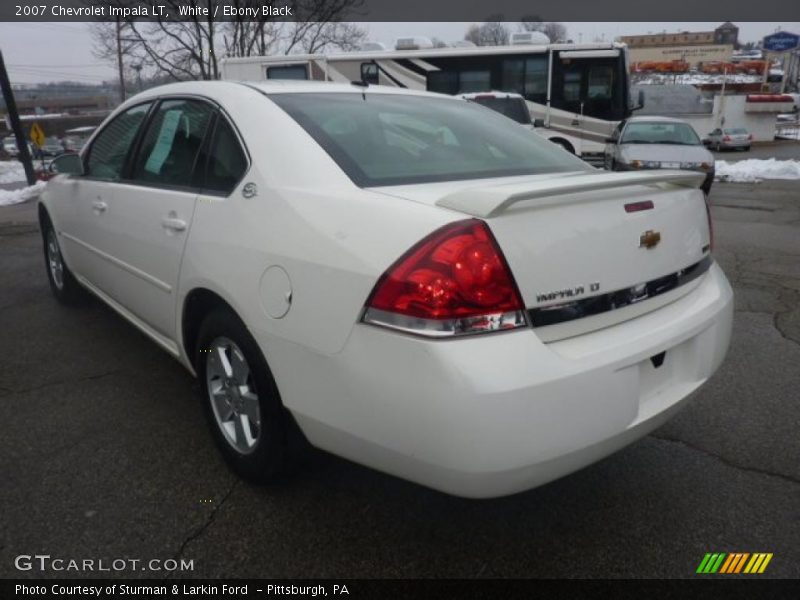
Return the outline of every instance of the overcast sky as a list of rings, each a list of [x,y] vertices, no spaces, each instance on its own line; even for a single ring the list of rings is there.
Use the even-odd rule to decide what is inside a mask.
[[[0,46],[14,83],[29,83],[57,81],[68,79],[90,83],[98,83],[114,77],[113,65],[101,63],[92,56],[88,23],[0,23]],[[650,22],[606,23],[567,22],[568,36],[575,41],[591,42],[597,39],[611,40],[620,35],[645,34],[649,32],[699,31],[712,30],[721,23]],[[362,23],[369,31],[369,39],[390,44],[398,37],[411,36],[437,37],[445,41],[461,40],[470,23],[460,22],[439,23],[435,22],[393,22],[389,23]],[[800,34],[800,23],[740,23],[740,41],[755,41],[779,29]]]

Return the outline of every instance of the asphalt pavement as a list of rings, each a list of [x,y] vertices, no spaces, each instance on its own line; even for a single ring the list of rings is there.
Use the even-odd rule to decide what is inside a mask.
[[[766,182],[758,184],[715,183],[712,193],[717,258],[736,289],[735,327],[729,355],[720,370],[677,417],[653,434],[601,462],[541,488],[507,498],[479,501],[453,498],[320,452],[310,452],[301,471],[275,486],[257,487],[238,481],[223,465],[204,422],[197,387],[187,372],[120,317],[96,301],[77,309],[61,308],[49,293],[32,204],[0,209],[0,477],[0,577],[86,576],[92,573],[17,571],[13,562],[18,555],[47,554],[68,559],[192,559],[192,572],[121,571],[127,577],[627,577],[691,578],[706,552],[769,552],[775,554],[763,577],[800,577],[800,186],[797,182]]]

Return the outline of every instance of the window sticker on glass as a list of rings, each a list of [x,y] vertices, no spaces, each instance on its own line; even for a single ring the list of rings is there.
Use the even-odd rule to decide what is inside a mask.
[[[158,137],[151,153],[145,165],[145,170],[156,175],[160,173],[162,167],[172,147],[177,129],[181,119],[183,112],[182,110],[170,110],[165,113],[159,133]]]

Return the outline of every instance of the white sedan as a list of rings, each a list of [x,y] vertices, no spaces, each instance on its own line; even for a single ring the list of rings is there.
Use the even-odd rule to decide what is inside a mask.
[[[39,205],[47,272],[56,298],[73,303],[89,289],[199,377],[212,434],[233,470],[251,480],[273,479],[288,463],[287,436],[297,426],[311,444],[368,466],[453,494],[474,497],[500,496],[531,488],[595,462],[664,423],[717,370],[728,348],[732,317],[732,289],[712,257],[710,226],[699,173],[673,171],[610,173],[596,171],[500,115],[455,98],[375,86],[297,82],[195,82],[156,87],[125,102],[97,130],[79,155],[60,156]]]

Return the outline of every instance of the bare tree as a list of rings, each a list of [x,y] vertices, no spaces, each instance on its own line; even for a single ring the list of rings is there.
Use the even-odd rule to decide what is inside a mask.
[[[363,0],[294,0],[291,4],[296,19],[290,22],[265,20],[253,21],[246,18],[233,20],[225,25],[225,48],[228,55],[235,56],[263,55],[271,53],[281,53],[288,54],[300,51],[306,53],[316,53],[330,47],[346,50],[357,49],[366,38],[366,31],[353,23],[341,21],[342,17],[352,12],[363,4]],[[255,6],[258,10],[263,2],[259,0],[233,0],[231,4],[237,6]]]
[[[99,25],[95,45],[97,56],[109,60],[116,56],[120,65],[125,61],[137,69],[137,78],[141,79],[143,69],[146,80],[157,78],[171,80],[201,79],[206,80],[220,78],[219,60],[223,55],[234,56],[264,55],[270,53],[319,52],[328,47],[350,50],[355,48],[366,38],[366,32],[355,24],[341,20],[364,0],[291,0],[289,5],[296,20],[288,21],[263,16],[263,0],[161,0],[165,13],[182,18],[159,18],[154,21],[124,21]],[[256,14],[256,18],[241,16],[229,21],[216,21],[214,17],[225,5],[249,10],[244,15]],[[136,0],[108,0],[114,5],[131,7],[140,3]]]
[[[465,34],[464,39],[472,42],[478,46],[492,46],[505,45],[509,42],[510,36],[510,31],[507,25],[503,20],[503,15],[491,15],[485,23],[471,25]]]
[[[90,30],[92,41],[92,54],[100,60],[115,63],[118,74],[118,82],[121,102],[126,99],[126,77],[130,75],[129,71],[131,67],[130,60],[134,54],[134,42],[129,38],[130,30],[130,23],[117,17],[115,21],[100,21],[92,24]],[[127,3],[123,0],[110,0],[110,4],[114,6],[121,6]],[[90,0],[85,4],[91,4]]]
[[[521,31],[536,31],[546,34],[552,43],[564,42],[567,41],[567,29],[562,23],[554,22],[544,22],[537,15],[523,17],[519,26]]]

